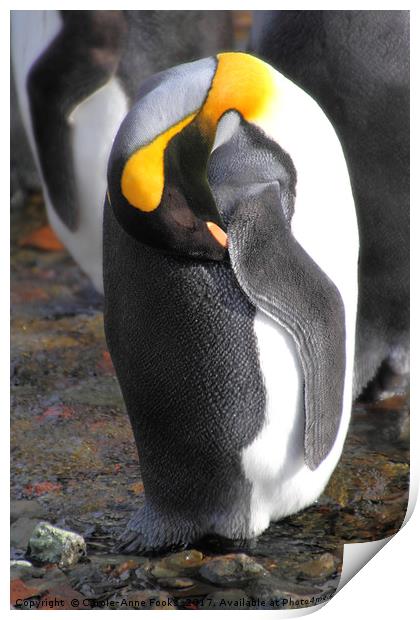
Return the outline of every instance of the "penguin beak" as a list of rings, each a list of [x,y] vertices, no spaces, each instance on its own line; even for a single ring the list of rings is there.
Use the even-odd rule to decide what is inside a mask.
[[[226,249],[228,246],[228,239],[227,234],[215,223],[207,220],[206,224],[209,231],[215,239],[220,245]]]

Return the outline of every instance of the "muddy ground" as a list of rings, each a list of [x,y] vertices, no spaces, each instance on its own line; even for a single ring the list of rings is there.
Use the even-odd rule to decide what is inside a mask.
[[[241,551],[209,546],[161,558],[126,557],[112,553],[113,544],[133,510],[145,501],[135,446],[121,395],[104,339],[101,298],[65,251],[45,251],[31,245],[28,235],[46,222],[41,195],[35,193],[12,210],[12,400],[11,447],[12,469],[12,560],[23,559],[30,531],[40,519],[84,535],[89,555],[72,570],[63,571],[53,565],[35,568],[15,566],[12,570],[12,602],[25,601],[25,608],[60,595],[65,609],[76,599],[81,609],[114,604],[121,607],[121,600],[137,601],[138,606],[167,609],[212,607],[265,608],[311,605],[333,594],[340,578],[343,543],[377,540],[397,532],[403,520],[407,504],[409,473],[407,398],[403,393],[370,405],[359,403],[355,406],[343,456],[324,494],[313,507],[273,525],[258,540],[255,548]]]

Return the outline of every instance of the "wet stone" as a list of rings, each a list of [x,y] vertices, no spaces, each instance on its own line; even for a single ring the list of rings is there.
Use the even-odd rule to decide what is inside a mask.
[[[268,576],[269,577],[259,578],[250,583],[247,592],[255,603],[257,609],[278,609],[286,606],[284,601],[285,597],[284,588],[282,588],[282,582],[275,578]]]
[[[112,571],[111,574],[113,576],[119,576],[120,579],[123,580],[127,579],[130,575],[131,571],[138,569],[140,565],[139,561],[132,559],[128,559],[130,560],[125,560],[117,565]]]
[[[199,572],[200,576],[214,584],[219,585],[225,585],[233,583],[239,583],[246,582],[268,573],[261,565],[245,554],[232,555],[234,554],[216,558],[209,561],[201,567]]]
[[[323,578],[334,573],[336,569],[335,564],[335,559],[333,555],[329,553],[325,553],[314,559],[304,563],[299,567],[299,571],[304,577],[317,578]]]
[[[170,555],[154,563],[150,571],[153,576],[157,578],[167,578],[188,575],[197,571],[197,570],[203,563],[203,554],[199,551],[193,549],[191,550],[187,550]]]
[[[30,558],[40,563],[56,563],[62,568],[69,568],[75,565],[80,559],[86,555],[86,544],[83,538],[78,534],[55,527],[46,522],[40,522],[33,531],[28,544],[28,552]]]
[[[84,563],[75,566],[68,574],[71,585],[77,589],[81,588],[88,583],[95,584],[104,582],[108,578],[103,569],[97,565]]]
[[[194,586],[195,582],[191,579],[179,577],[168,577],[159,579],[159,585],[165,588],[171,589],[175,588],[176,589],[190,588]]]

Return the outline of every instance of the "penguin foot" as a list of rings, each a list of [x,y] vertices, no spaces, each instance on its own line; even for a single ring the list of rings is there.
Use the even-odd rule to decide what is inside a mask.
[[[217,535],[206,535],[195,543],[195,547],[204,551],[208,551],[214,553],[219,553],[223,554],[231,552],[248,552],[254,550],[257,544],[257,538],[246,538],[232,539]]]
[[[397,372],[386,359],[380,366],[376,375],[367,385],[360,395],[357,400],[363,403],[369,403],[386,399],[394,396],[403,394],[408,392],[409,388],[409,372]]]
[[[150,556],[182,550],[202,535],[198,528],[196,523],[188,520],[183,516],[175,515],[168,515],[160,513],[146,504],[131,517],[124,531],[116,542],[115,551]]]
[[[131,530],[126,530],[119,538],[113,548],[113,552],[116,553],[129,554],[134,553],[138,555],[150,557],[169,553],[173,553],[185,549],[188,545],[187,543],[171,544],[173,545],[158,547],[149,547],[144,539],[143,539],[141,534],[137,534]]]

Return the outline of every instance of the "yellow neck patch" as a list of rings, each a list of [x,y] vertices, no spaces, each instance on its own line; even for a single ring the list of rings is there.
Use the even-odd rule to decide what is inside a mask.
[[[169,141],[195,119],[201,132],[210,140],[214,140],[218,123],[225,112],[229,110],[237,110],[247,122],[254,122],[263,116],[269,108],[275,95],[275,87],[273,79],[273,71],[270,66],[255,57],[241,53],[225,53],[217,55],[218,65],[207,97],[201,109],[185,118],[158,136],[149,144],[139,148],[127,161],[124,167],[121,179],[121,190],[123,195],[131,205],[146,213],[156,209],[161,202],[164,186],[164,153]]]

